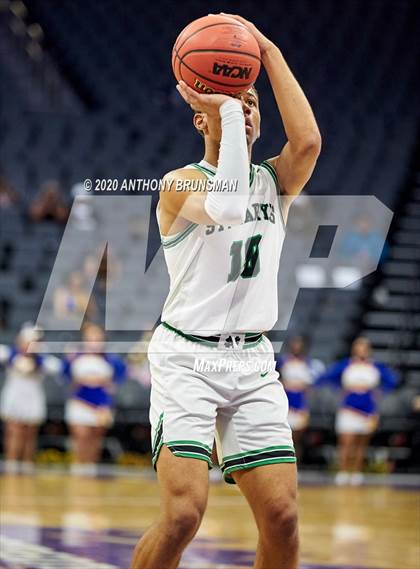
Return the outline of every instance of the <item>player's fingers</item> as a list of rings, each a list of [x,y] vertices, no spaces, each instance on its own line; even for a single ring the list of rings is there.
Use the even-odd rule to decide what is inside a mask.
[[[185,100],[190,104],[194,102],[195,98],[194,95],[194,91],[193,91],[187,87],[187,85],[183,82],[179,83],[177,87],[179,91],[182,95]]]
[[[177,86],[176,84],[176,88],[179,93],[184,100],[189,104],[188,97],[180,85],[178,84]]]
[[[251,24],[250,22],[241,16],[228,13],[220,12],[220,15],[223,15],[232,18],[245,24]]]
[[[181,87],[177,86],[177,89],[180,94],[186,103],[194,110],[196,110],[195,106],[190,100],[187,94],[184,92],[183,91]]]
[[[226,16],[227,16],[238,21],[244,25],[249,29],[252,29],[256,30],[256,29],[255,25],[251,22],[242,17],[242,16],[225,13],[221,12],[220,14]]]
[[[188,100],[188,102],[192,107],[194,110],[202,104],[203,94],[198,93],[184,82],[180,80],[181,87]]]
[[[198,106],[196,101],[193,100],[190,96],[186,89],[184,89],[179,83],[176,87],[178,91],[184,100],[192,109],[192,110],[197,111]]]
[[[182,88],[187,95],[191,101],[193,101],[197,102],[199,99],[199,94],[195,91],[188,85],[183,81],[181,79],[179,83],[180,84]]]

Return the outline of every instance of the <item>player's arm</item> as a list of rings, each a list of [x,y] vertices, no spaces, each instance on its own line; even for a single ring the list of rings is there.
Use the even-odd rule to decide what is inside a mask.
[[[197,224],[213,225],[216,223],[210,217],[205,209],[205,202],[207,195],[207,191],[198,191],[194,192],[189,189],[190,184],[200,183],[207,180],[206,176],[200,171],[189,169],[179,169],[168,173],[164,176],[162,189],[159,200],[160,206],[163,211],[174,219],[181,218]]]
[[[275,169],[283,192],[292,196],[299,194],[311,176],[321,149],[321,136],[313,113],[309,103],[303,91],[288,66],[279,48],[269,40],[250,22],[239,16],[227,15],[236,19],[245,25],[255,37],[260,48],[262,62],[268,75],[282,120],[288,141],[278,156],[273,157],[269,161]]]
[[[198,178],[202,180],[202,173],[195,173],[191,170],[177,170],[167,175],[164,179],[168,184],[169,191],[164,190],[161,194],[161,205],[165,212],[200,224],[221,224],[234,225],[243,223],[249,198],[249,160],[245,128],[245,120],[241,103],[234,98],[218,94],[209,95],[197,93],[181,81],[177,87],[186,102],[196,111],[202,112],[219,119],[221,124],[221,136],[218,165],[213,181],[213,188],[220,181],[236,182],[236,191],[223,190],[221,186],[217,186],[219,191],[208,191],[202,192],[188,191],[188,185],[181,183]]]

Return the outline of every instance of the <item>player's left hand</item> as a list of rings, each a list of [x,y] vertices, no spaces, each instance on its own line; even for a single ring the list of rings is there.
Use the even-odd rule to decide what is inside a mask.
[[[220,15],[226,16],[234,19],[238,21],[244,25],[251,33],[256,39],[260,49],[261,57],[263,57],[274,45],[265,35],[260,32],[254,24],[239,15],[235,15],[227,13],[220,12]]]
[[[216,93],[212,94],[198,93],[186,84],[184,81],[180,80],[176,87],[179,93],[195,112],[204,112],[211,116],[220,116],[219,111],[221,105],[232,98],[228,95]]]

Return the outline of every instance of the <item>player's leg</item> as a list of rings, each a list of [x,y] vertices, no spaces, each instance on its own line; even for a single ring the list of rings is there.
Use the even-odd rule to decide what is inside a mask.
[[[164,445],[161,449],[157,464],[157,470],[161,496],[161,513],[158,521],[146,533],[140,540],[135,549],[130,569],[176,569],[185,548],[193,538],[199,527],[207,504],[208,492],[208,462],[191,458],[177,457]]]
[[[214,383],[205,375],[194,371],[194,343],[180,337],[160,326],[154,333],[148,352],[152,379],[150,418],[152,429],[152,455],[161,491],[161,504],[160,517],[153,527],[145,534],[136,547],[131,569],[177,569],[183,551],[194,536],[200,524],[207,503],[209,479],[209,468],[215,431],[216,411],[222,398],[216,390],[218,377],[214,377]],[[211,348],[202,348],[198,344],[202,356],[211,352]]]
[[[298,542],[296,492],[296,460],[290,427],[287,421],[288,409],[287,397],[275,371],[262,375],[257,369],[273,357],[271,343],[266,338],[257,347],[249,351],[245,350],[241,357],[247,364],[237,384],[238,389],[227,406],[219,410],[217,421],[217,441],[219,453],[223,458],[221,467],[226,481],[237,483],[250,504],[255,517],[259,533],[259,541],[256,565],[256,569],[296,569],[298,561]]]
[[[297,569],[299,544],[298,531],[298,519],[296,499],[297,480],[296,471],[296,464],[286,464],[267,465],[247,470],[233,472],[232,476],[249,503],[253,512],[259,532],[259,538],[256,559],[254,569]]]

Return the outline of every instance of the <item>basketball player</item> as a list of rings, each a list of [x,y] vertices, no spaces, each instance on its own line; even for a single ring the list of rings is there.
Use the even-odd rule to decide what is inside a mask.
[[[182,82],[176,88],[194,111],[194,125],[204,138],[204,159],[166,175],[170,189],[161,193],[157,214],[171,282],[160,325],[154,334],[148,349],[152,378],[151,417],[153,441],[153,459],[161,489],[162,502],[159,519],[137,544],[130,569],[174,569],[178,567],[182,553],[197,531],[207,504],[211,450],[215,433],[219,460],[226,481],[237,485],[249,503],[255,518],[259,536],[255,569],[296,569],[298,565],[298,540],[296,494],[296,463],[290,428],[287,422],[287,399],[275,369],[272,345],[262,332],[271,328],[277,320],[277,271],[284,234],[283,206],[286,196],[296,196],[310,178],[320,151],[320,135],[308,101],[288,67],[279,49],[249,22],[238,16],[231,16],[246,25],[258,42],[263,62],[272,86],[288,140],[279,154],[257,166],[250,163],[253,146],[260,134],[259,96],[254,87],[234,98],[219,94],[198,94]],[[206,179],[214,185],[223,181],[236,180],[236,191],[176,191]]]

